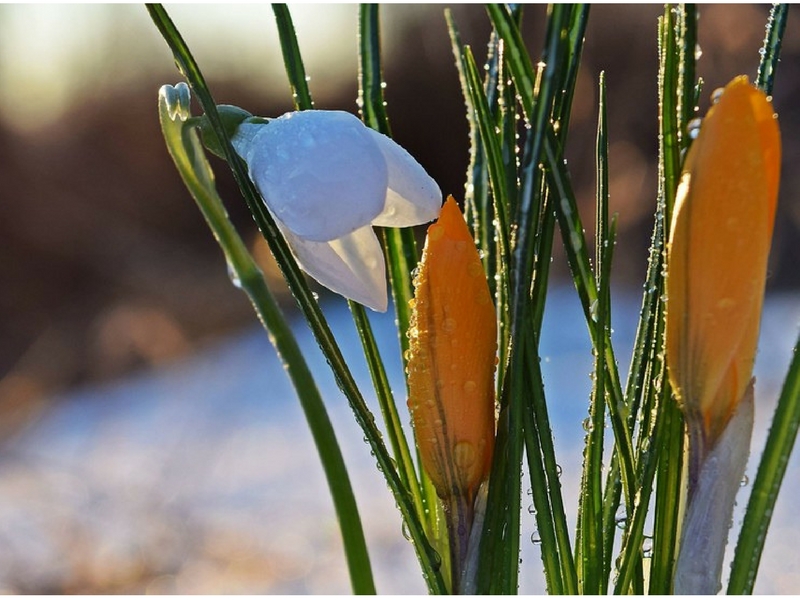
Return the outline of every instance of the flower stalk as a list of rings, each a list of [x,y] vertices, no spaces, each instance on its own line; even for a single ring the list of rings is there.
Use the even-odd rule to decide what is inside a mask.
[[[481,484],[487,478],[493,452],[495,428],[494,375],[496,365],[497,333],[495,311],[481,261],[466,223],[454,199],[450,197],[444,205],[439,220],[429,227],[421,264],[414,280],[415,291],[409,335],[408,372],[409,397],[408,401],[422,464],[444,505],[449,533],[453,592],[463,591],[463,572],[467,566],[476,495]]]
[[[670,379],[686,419],[689,441],[687,507],[675,579],[675,593],[715,593],[719,590],[722,561],[735,498],[746,463],[752,428],[753,381],[752,377],[777,198],[780,164],[780,136],[774,111],[768,98],[744,77],[737,77],[719,93],[686,157],[677,194],[668,249],[666,348]]]

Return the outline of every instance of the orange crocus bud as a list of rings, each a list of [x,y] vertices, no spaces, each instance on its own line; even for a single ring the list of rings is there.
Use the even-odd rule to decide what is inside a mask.
[[[414,282],[415,292],[412,308],[408,368],[409,404],[422,463],[441,498],[457,495],[473,499],[477,488],[487,475],[492,455],[495,427],[494,380],[497,344],[496,315],[481,261],[466,223],[454,199],[450,196],[443,207],[439,220],[429,227],[421,264]]]
[[[409,394],[408,402],[422,464],[444,504],[449,532],[453,590],[460,591],[461,572],[466,559],[476,493],[488,474],[494,445],[495,427],[494,379],[497,345],[496,314],[481,261],[466,223],[452,195],[443,207],[438,221],[429,227],[422,259],[414,281],[415,289],[409,335],[410,344],[407,367]]]
[[[714,106],[710,109],[687,156],[676,198],[667,258],[666,350],[670,381],[682,405],[689,436],[688,490],[679,553],[676,561],[673,590],[675,594],[716,594],[721,586],[721,572],[734,503],[746,465],[753,423],[753,390],[752,375],[777,198],[781,155],[779,129],[772,105],[763,92],[750,85],[746,77],[737,77],[725,87]]]
[[[730,81],[707,114],[686,158],[675,203],[668,252],[666,346],[670,380],[681,403],[689,425],[701,439],[693,440],[700,445],[695,454],[701,456],[714,445],[743,397],[752,375],[778,191],[781,149],[777,119],[770,101],[763,92],[750,85],[745,76]]]

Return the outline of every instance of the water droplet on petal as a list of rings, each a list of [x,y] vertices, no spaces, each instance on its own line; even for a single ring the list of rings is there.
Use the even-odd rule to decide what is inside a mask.
[[[428,230],[428,239],[432,241],[436,241],[442,238],[444,234],[444,228],[437,224],[433,224],[435,225],[430,226]]]
[[[696,139],[699,134],[702,122],[702,119],[696,118],[688,122],[687,126],[688,134],[691,139]]]
[[[468,469],[474,464],[476,457],[476,453],[474,445],[470,442],[466,441],[462,441],[457,443],[453,449],[454,459],[456,466],[461,469]]]

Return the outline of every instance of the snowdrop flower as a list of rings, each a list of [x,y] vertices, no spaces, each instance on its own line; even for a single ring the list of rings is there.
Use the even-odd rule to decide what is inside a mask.
[[[437,185],[416,160],[391,139],[367,127],[353,115],[339,111],[310,110],[290,113],[264,123],[247,119],[240,123],[231,139],[234,148],[248,166],[250,176],[304,271],[329,289],[378,311],[386,311],[388,303],[383,252],[372,226],[405,227],[429,222],[437,217],[441,208],[441,192]]]
[[[686,158],[675,204],[667,258],[666,352],[671,384],[681,403],[689,434],[689,486],[680,553],[676,564],[675,594],[716,594],[720,587],[721,568],[736,494],[746,466],[753,420],[753,382],[752,377],[779,184],[781,146],[778,125],[772,105],[764,93],[750,85],[746,77],[737,77],[725,87],[716,104],[710,109]]]

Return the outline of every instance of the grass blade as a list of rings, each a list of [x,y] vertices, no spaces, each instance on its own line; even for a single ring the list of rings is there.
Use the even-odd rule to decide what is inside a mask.
[[[389,121],[384,102],[380,47],[379,9],[377,5],[364,4],[360,6],[359,19],[359,97],[363,121],[366,125],[387,136],[391,135]],[[419,254],[412,228],[385,228],[382,230],[387,256],[387,263],[400,336],[401,353],[405,365],[405,353],[408,348],[408,338],[404,333],[408,331],[410,318],[409,302],[413,297],[413,290],[410,273],[417,265]]]
[[[602,518],[602,467],[605,418],[605,369],[603,364],[605,336],[601,336],[595,353],[594,380],[589,413],[584,429],[587,430],[578,513],[578,526],[576,536],[576,561],[581,592],[585,594],[605,594],[604,565],[608,560],[604,553]],[[597,314],[598,327],[602,329],[610,327],[610,257],[613,247],[613,236],[610,240],[608,221],[608,141],[604,74],[601,72],[599,84],[599,110],[596,157],[597,171],[596,220],[596,276],[599,283]]]
[[[514,593],[516,589],[519,550],[520,498],[520,482],[518,465],[521,459],[521,421],[518,416],[510,415],[508,408],[509,397],[505,389],[500,396],[501,409],[491,475],[478,575],[478,593]],[[508,223],[507,218],[508,192],[500,145],[478,70],[469,47],[465,47],[462,56],[465,67],[468,91],[475,110],[483,145],[486,150],[487,162],[494,201],[494,208],[499,220],[498,230],[501,261],[508,265]]]
[[[307,85],[308,81],[288,7],[284,4],[273,4],[272,6],[278,30],[286,72],[288,74],[291,87],[293,101],[296,107],[300,110],[312,109],[314,105]]]
[[[800,338],[793,351],[793,358],[787,374],[772,422],[748,504],[734,557],[727,594],[752,594],[756,576],[773,510],[797,436],[800,425]]]
[[[774,4],[771,10],[766,29],[766,34],[763,45],[760,51],[761,59],[757,74],[756,85],[765,92],[768,96],[772,95],[775,74],[780,58],[780,54],[783,36],[786,26],[789,8],[788,4]]]

